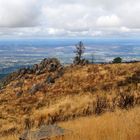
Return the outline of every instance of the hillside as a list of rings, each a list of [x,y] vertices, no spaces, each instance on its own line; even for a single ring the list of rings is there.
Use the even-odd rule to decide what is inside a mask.
[[[94,115],[101,115],[106,112],[115,112],[116,110],[127,109],[133,108],[140,105],[140,63],[104,64],[90,64],[82,66],[71,66],[63,67],[58,60],[54,59],[44,59],[39,65],[35,65],[31,68],[22,69],[10,75],[4,82],[5,86],[1,89],[0,94],[0,136],[2,136],[20,133],[24,128],[28,127],[35,128],[40,126],[43,124],[53,124],[57,122],[61,122],[76,119],[80,117],[84,117]]]

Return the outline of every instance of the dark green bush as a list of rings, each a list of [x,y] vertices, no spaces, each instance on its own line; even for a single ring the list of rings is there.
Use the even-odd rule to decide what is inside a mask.
[[[116,57],[115,59],[114,57],[113,63],[121,63],[122,62],[122,58],[120,57]]]

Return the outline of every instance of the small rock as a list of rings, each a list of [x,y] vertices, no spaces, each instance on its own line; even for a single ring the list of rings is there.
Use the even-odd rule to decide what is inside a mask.
[[[14,88],[21,87],[23,86],[23,82],[21,81],[18,82],[13,85]]]
[[[34,84],[30,90],[29,92],[32,96],[33,95],[43,87],[43,85],[41,84]]]
[[[42,74],[46,71],[44,69],[42,70],[37,70],[35,74],[38,75]]]
[[[18,98],[22,96],[23,92],[24,91],[20,91],[16,93],[16,97],[18,97]]]
[[[46,78],[45,83],[50,84],[55,83],[55,79],[50,75]]]

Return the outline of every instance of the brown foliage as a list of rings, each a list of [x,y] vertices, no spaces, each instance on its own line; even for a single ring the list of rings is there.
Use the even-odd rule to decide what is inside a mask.
[[[0,119],[2,123],[1,129],[6,130],[4,126],[5,124],[14,123],[18,126],[19,123],[24,124],[24,116],[30,115],[29,120],[31,121],[27,122],[27,127],[37,127],[45,123],[46,124],[50,123],[53,124],[60,121],[65,121],[75,119],[81,116],[97,115],[102,114],[108,111],[111,112],[118,108],[123,109],[128,109],[140,105],[140,80],[139,82],[140,63],[134,64],[136,63],[131,64],[100,64],[81,66],[74,66],[76,67],[69,66],[63,69],[65,72],[60,76],[57,77],[58,72],[51,72],[45,71],[42,75],[30,74],[25,73],[25,76],[31,77],[27,79],[23,75],[21,80],[23,83],[21,88],[18,84],[19,80],[15,79],[8,84],[5,89],[2,90],[0,94],[0,112],[2,112]],[[28,91],[32,89],[33,85],[39,85],[44,85],[37,89],[36,94],[30,95]],[[55,78],[55,83],[49,84],[44,82],[50,74]],[[22,89],[22,95],[18,99],[16,93],[19,93]],[[23,129],[22,125],[19,128],[17,127],[18,130],[22,130]],[[13,85],[17,84],[15,89],[13,89]]]

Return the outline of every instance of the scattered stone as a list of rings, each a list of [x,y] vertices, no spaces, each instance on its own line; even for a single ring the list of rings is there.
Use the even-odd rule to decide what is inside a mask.
[[[59,138],[61,139],[66,135],[71,132],[71,131],[64,129],[56,125],[45,125],[41,126],[38,130],[35,131],[31,131],[27,130],[19,137],[19,140],[27,140],[31,139],[36,140],[43,140],[47,139],[45,140],[49,139],[54,138],[60,139]]]
[[[23,92],[22,90],[16,93],[16,97],[18,97],[18,98],[22,96]]]
[[[38,70],[34,73],[37,75],[43,74],[45,72],[44,68],[43,70]]]
[[[1,80],[0,87],[0,89],[4,88],[7,85],[12,81],[17,80],[22,80],[20,79],[26,80],[24,79],[28,79],[31,77],[28,75],[33,74],[40,75],[46,73],[47,71],[51,73],[54,73],[55,74],[54,78],[48,78],[47,82],[48,81],[50,83],[54,83],[55,79],[61,77],[63,74],[64,70],[60,62],[57,58],[47,58],[43,59],[40,63],[41,64],[36,64],[31,67],[22,68],[17,71],[10,74],[8,76]]]
[[[50,84],[55,83],[55,79],[50,75],[49,75],[44,82],[45,83]]]
[[[59,78],[63,76],[64,72],[64,67],[60,67],[57,72],[56,77],[57,78]]]
[[[43,88],[43,85],[41,84],[34,84],[30,90],[29,92],[32,96],[33,95],[42,88]]]
[[[23,85],[23,81],[20,81],[16,83],[15,84],[13,87],[15,88],[24,86]]]

